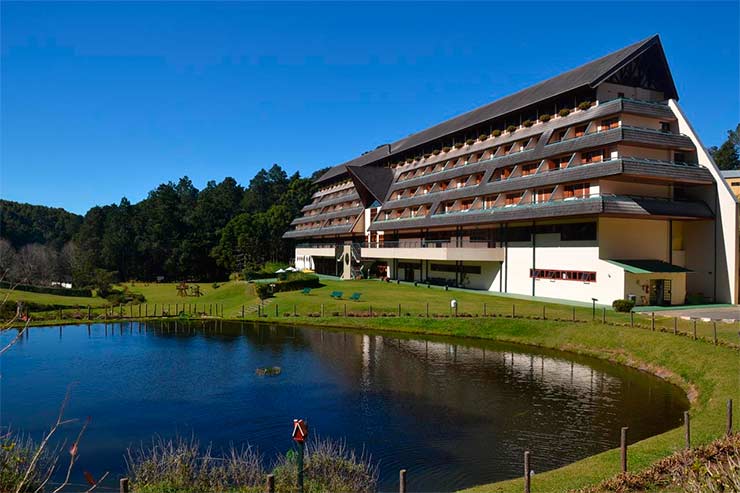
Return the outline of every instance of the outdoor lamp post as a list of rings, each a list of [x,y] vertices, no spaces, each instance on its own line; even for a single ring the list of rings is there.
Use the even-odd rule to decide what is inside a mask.
[[[595,305],[598,300],[599,299],[593,298],[592,299],[592,320],[595,320],[595,315],[596,309]]]

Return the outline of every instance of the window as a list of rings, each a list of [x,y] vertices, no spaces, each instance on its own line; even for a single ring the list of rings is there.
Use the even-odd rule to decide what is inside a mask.
[[[540,203],[549,201],[552,195],[553,189],[551,188],[546,188],[544,189],[538,189],[536,192],[535,197],[535,201],[536,203]]]
[[[548,269],[530,269],[530,278],[541,279],[575,281],[586,282],[596,282],[596,272],[584,271],[556,270]]]
[[[670,123],[668,122],[662,122],[661,120],[660,125],[660,130],[663,132],[669,133],[671,132]]]
[[[674,161],[677,162],[683,163],[687,162],[687,158],[685,153],[681,152],[675,152],[674,155]]]
[[[620,98],[625,98],[625,93],[623,92],[618,92],[617,97]]]
[[[535,173],[538,167],[538,164],[529,164],[527,165],[523,165],[522,168],[522,176],[526,176],[531,175]]]
[[[468,211],[471,207],[474,201],[473,199],[469,199],[469,200],[462,201],[460,205],[460,210],[463,211]]]
[[[497,198],[497,196],[493,195],[489,196],[484,197],[484,208],[487,209],[493,208]]]
[[[587,128],[587,125],[583,125],[575,128],[575,137],[579,137],[584,136]]]
[[[587,164],[601,162],[609,159],[603,159],[606,157],[607,151],[603,149],[587,152],[583,152],[581,156],[581,164]]]
[[[602,120],[600,126],[600,130],[603,131],[612,129],[620,127],[619,126],[619,119],[617,118],[612,118],[610,119]]]
[[[740,182],[731,182],[731,186],[735,187],[740,186]]]
[[[597,238],[597,227],[596,222],[587,222],[583,223],[569,223],[560,225],[561,241],[595,241]]]
[[[520,194],[514,193],[512,194],[507,194],[505,197],[505,205],[508,206],[512,206],[517,204],[521,196]]]
[[[568,199],[571,198],[581,198],[589,196],[590,184],[588,183],[578,183],[580,184],[566,185],[564,188],[564,198]]]
[[[454,264],[430,264],[430,270],[438,272],[448,272],[453,273],[458,272],[458,267]],[[481,266],[476,266],[463,265],[459,267],[459,271],[466,274],[481,274]]]

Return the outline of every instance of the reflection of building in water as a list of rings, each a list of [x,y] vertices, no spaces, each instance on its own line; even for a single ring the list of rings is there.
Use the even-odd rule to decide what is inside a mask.
[[[441,400],[451,407],[457,407],[473,401],[480,402],[482,386],[486,389],[487,399],[498,399],[515,395],[553,397],[565,404],[566,400],[580,399],[591,400],[594,392],[610,394],[619,391],[622,385],[620,379],[580,363],[541,355],[457,345],[446,342],[401,339],[378,335],[359,335],[322,331],[304,330],[302,337],[322,359],[323,364],[331,365],[338,376],[368,392],[393,392],[413,395],[420,399],[433,397],[437,405]],[[466,413],[485,412],[485,409],[466,409]],[[462,378],[467,385],[458,385]]]

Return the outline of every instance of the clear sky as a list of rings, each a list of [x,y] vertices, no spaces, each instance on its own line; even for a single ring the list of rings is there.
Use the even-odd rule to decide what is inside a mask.
[[[682,105],[707,145],[718,145],[740,119],[738,3],[634,2],[613,3],[588,1],[576,3],[532,2],[462,3],[182,3],[172,2],[2,3],[1,196],[6,199],[63,207],[81,214],[95,204],[117,203],[123,195],[136,203],[158,184],[187,174],[200,189],[209,180],[231,176],[245,184],[259,168],[278,163],[288,170],[309,174],[317,168],[335,164],[584,63],[659,32],[677,85]]]

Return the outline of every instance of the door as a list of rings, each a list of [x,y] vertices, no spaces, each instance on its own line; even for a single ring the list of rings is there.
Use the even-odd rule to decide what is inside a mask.
[[[667,279],[652,279],[650,282],[650,304],[652,305],[667,306],[671,304],[671,280]]]
[[[406,266],[405,271],[405,280],[409,282],[413,282],[414,280],[414,269]]]

